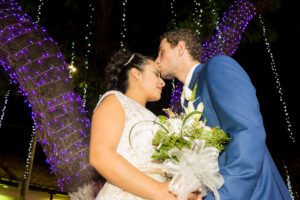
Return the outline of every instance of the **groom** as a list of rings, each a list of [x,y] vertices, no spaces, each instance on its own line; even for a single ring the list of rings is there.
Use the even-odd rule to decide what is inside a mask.
[[[163,78],[171,79],[175,77],[184,83],[182,99],[184,105],[187,106],[190,92],[196,86],[196,100],[193,107],[196,107],[202,101],[204,105],[204,114],[207,118],[207,125],[213,127],[218,126],[230,135],[231,139],[232,138],[225,151],[221,153],[219,158],[220,172],[223,176],[225,181],[224,185],[218,191],[222,200],[290,200],[291,197],[276,167],[266,146],[265,141],[266,136],[255,90],[247,74],[237,62],[228,56],[223,55],[219,55],[212,58],[204,64],[200,64],[201,52],[201,44],[196,34],[190,30],[182,29],[165,33],[162,37],[156,62],[160,67]],[[209,193],[205,199],[206,200],[214,199],[213,193]]]

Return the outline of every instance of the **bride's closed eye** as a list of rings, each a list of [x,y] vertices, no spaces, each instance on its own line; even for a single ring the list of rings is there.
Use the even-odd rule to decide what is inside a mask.
[[[160,71],[156,70],[155,69],[154,73],[156,76],[160,78],[161,76]]]

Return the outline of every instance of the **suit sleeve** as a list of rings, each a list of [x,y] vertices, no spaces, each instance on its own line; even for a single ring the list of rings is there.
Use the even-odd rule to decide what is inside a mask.
[[[266,148],[265,141],[265,132],[261,115],[259,110],[259,106],[255,90],[248,76],[238,63],[228,56],[221,55],[213,58],[207,63],[206,78],[208,92],[222,129],[228,133],[232,139],[220,158],[222,163],[220,167],[220,172],[223,176],[225,181],[224,185],[218,191],[222,200],[233,200],[250,199],[254,190],[262,168]],[[209,193],[205,200],[214,199],[213,193]]]

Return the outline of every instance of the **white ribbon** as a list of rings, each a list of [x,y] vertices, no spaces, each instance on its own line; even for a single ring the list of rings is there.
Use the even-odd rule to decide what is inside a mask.
[[[214,147],[205,147],[205,140],[196,140],[193,149],[184,149],[180,150],[176,148],[171,149],[168,153],[170,157],[176,156],[179,162],[173,159],[168,159],[164,161],[163,166],[163,170],[168,174],[173,175],[172,179],[169,185],[169,191],[177,195],[179,200],[186,200],[189,193],[196,191],[200,188],[202,197],[206,196],[208,192],[212,191],[214,193],[216,200],[220,200],[220,198],[217,190],[224,184],[224,180],[222,176],[218,171],[219,171],[218,159],[219,153],[218,149]]]

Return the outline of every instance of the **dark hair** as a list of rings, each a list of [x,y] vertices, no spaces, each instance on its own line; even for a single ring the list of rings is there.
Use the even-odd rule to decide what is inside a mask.
[[[138,53],[133,53],[127,50],[126,51],[120,50],[116,52],[115,52],[106,68],[105,72],[108,85],[108,90],[117,90],[123,93],[125,93],[127,90],[129,86],[129,73],[130,69],[135,68],[142,72],[144,71],[144,65],[149,63],[147,63],[147,61],[152,59]]]
[[[161,41],[165,38],[166,38],[167,42],[170,43],[171,47],[176,47],[179,41],[184,41],[187,48],[190,54],[193,58],[194,59],[200,61],[202,54],[202,50],[200,38],[198,37],[196,33],[191,30],[187,29],[180,29],[178,30],[173,30],[165,33],[160,37]]]

